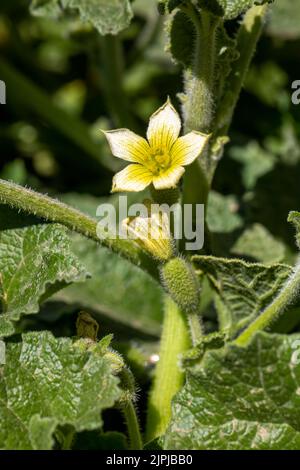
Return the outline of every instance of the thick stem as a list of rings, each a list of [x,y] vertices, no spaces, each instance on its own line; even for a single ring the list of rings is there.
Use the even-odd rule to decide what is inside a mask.
[[[215,78],[214,74],[215,70],[216,42],[216,32],[219,20],[203,10],[199,18],[198,13],[192,8],[188,10],[185,10],[193,22],[196,33],[196,37],[194,49],[194,63],[191,71],[187,73],[186,80],[186,101],[184,106],[185,126],[185,131],[189,132],[193,130],[210,133],[214,112],[214,88]]]
[[[204,132],[211,132],[215,113],[214,102],[215,69],[216,53],[216,33],[219,22],[219,20],[208,12],[202,11],[200,18],[192,6],[188,9],[184,9],[185,13],[189,16],[194,25],[196,33],[194,57],[194,63],[191,71],[186,72],[185,88],[186,98],[183,109],[184,117],[184,123],[185,133],[194,130]],[[193,164],[186,168],[183,184],[182,204],[204,204],[206,209],[211,181],[209,175],[209,154],[207,150],[201,157],[201,161],[196,160]],[[184,249],[184,239],[180,247]]]
[[[160,358],[156,368],[153,387],[150,393],[148,408],[146,440],[150,441],[163,434],[168,426],[171,416],[171,400],[184,383],[184,373],[179,366],[179,355],[185,351],[190,347],[190,343],[187,325],[186,317],[169,297],[165,298],[165,311],[160,349]]]
[[[270,326],[285,310],[292,302],[299,293],[300,285],[300,260],[295,268],[295,271],[281,291],[278,295],[264,311],[248,326],[234,342],[237,346],[246,346],[252,339],[256,332],[263,330]]]
[[[122,409],[125,419],[128,431],[129,438],[130,442],[130,450],[143,450],[143,444],[139,426],[139,424],[134,405],[131,400],[124,405]]]
[[[264,20],[268,9],[268,5],[261,6],[255,6],[248,10],[239,29],[237,40],[237,50],[239,53],[239,59],[233,63],[231,73],[227,80],[228,86],[222,102],[220,104],[216,118],[216,127],[219,135],[226,135],[230,126],[235,108],[237,103],[252,59],[263,28]]]
[[[197,35],[194,66],[187,84],[186,89],[188,96],[188,100],[184,110],[185,118],[185,130],[214,131],[216,137],[226,135],[232,119],[234,110],[261,32],[265,15],[268,7],[264,5],[251,8],[246,14],[240,27],[237,39],[237,48],[240,55],[239,59],[233,63],[233,70],[227,79],[228,89],[215,115],[214,104],[214,85],[215,45],[217,24],[201,13],[202,19],[200,24],[195,12],[191,15],[191,10],[187,11],[196,27]],[[211,184],[217,164],[211,157],[212,144],[206,154],[201,156],[201,161],[196,161],[187,169],[184,179],[182,203],[202,203],[206,207]],[[206,109],[205,113],[198,113],[202,106]],[[201,48],[201,44],[206,46]]]
[[[68,228],[89,238],[109,248],[149,272],[155,277],[157,274],[155,264],[133,241],[122,239],[115,237],[109,237],[103,228],[97,230],[97,220],[69,206],[47,196],[8,181],[0,180],[0,202],[14,208],[36,216],[51,222],[60,223]]]

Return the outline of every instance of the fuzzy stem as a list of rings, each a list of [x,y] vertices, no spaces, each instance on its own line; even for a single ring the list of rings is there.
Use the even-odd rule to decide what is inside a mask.
[[[201,325],[199,316],[197,312],[193,313],[190,313],[187,318],[188,318],[190,332],[193,346],[195,346],[200,343],[201,339],[203,336],[202,326]]]
[[[252,339],[256,332],[263,330],[270,326],[274,320],[276,320],[292,302],[299,293],[300,283],[300,261],[298,261],[293,274],[282,289],[278,295],[271,303],[241,334],[234,342],[237,346],[246,346]]]
[[[181,312],[177,305],[168,297],[165,298],[165,311],[160,349],[160,358],[156,368],[153,387],[150,393],[148,408],[147,424],[146,439],[150,441],[163,434],[168,426],[171,416],[171,402],[173,397],[182,386],[184,379],[184,373],[179,367],[178,360],[178,356],[190,347],[190,343],[186,319],[185,315]]]
[[[134,405],[130,399],[122,408],[126,423],[128,431],[130,443],[130,450],[143,450],[143,444],[139,426],[139,424]]]
[[[204,132],[210,132],[214,118],[214,95],[215,73],[216,49],[216,33],[219,22],[218,18],[214,17],[209,13],[202,10],[200,18],[194,7],[186,8],[182,9],[193,23],[196,33],[196,39],[194,48],[194,61],[191,71],[186,72],[185,90],[186,98],[183,109],[184,119],[184,125],[185,133],[194,130]],[[206,153],[201,157],[201,161],[196,160],[193,164],[187,167],[183,182],[183,187],[182,204],[203,204],[206,210],[211,181],[209,175],[209,155],[207,150]],[[184,249],[184,239],[181,244],[181,249]]]
[[[233,63],[231,73],[226,81],[229,83],[228,90],[220,104],[216,118],[216,126],[218,131],[218,135],[226,135],[230,126],[235,108],[237,103],[252,59],[259,39],[261,34],[266,14],[268,10],[268,5],[261,6],[255,6],[249,9],[245,15],[237,36],[237,50],[239,53],[239,59]]]
[[[233,63],[233,69],[227,80],[228,84],[228,90],[215,113],[214,106],[214,68],[216,29],[217,23],[209,22],[209,18],[201,11],[202,22],[197,21],[197,16],[189,10],[189,15],[196,27],[197,35],[194,67],[192,71],[192,76],[187,83],[188,102],[185,108],[185,131],[193,129],[203,131],[214,131],[216,136],[222,136],[227,134],[242,87],[261,32],[268,5],[252,7],[245,15],[237,37],[237,49],[240,55],[239,59]],[[202,203],[206,207],[212,179],[217,165],[217,161],[211,161],[211,146],[205,155],[200,158],[202,162],[196,161],[188,167],[184,178],[183,195],[183,203]],[[197,121],[194,116],[202,106],[207,110],[204,115],[200,113]],[[206,44],[200,52],[201,45]]]
[[[192,7],[189,9],[184,10],[193,22],[196,32],[196,37],[194,53],[194,61],[192,69],[186,78],[186,96],[187,100],[184,105],[185,125],[185,132],[189,132],[193,130],[204,132],[210,132],[214,113],[214,86],[215,78],[214,74],[215,68],[215,56],[216,32],[219,20],[203,10],[200,17]]]
[[[5,181],[0,179],[0,202],[18,210],[31,214],[51,222],[60,223],[68,228],[109,248],[147,271],[155,277],[157,276],[155,264],[136,244],[129,240],[122,239],[115,237],[108,238],[107,234],[104,230],[99,234],[99,226],[97,234],[97,220],[57,200],[11,182]]]

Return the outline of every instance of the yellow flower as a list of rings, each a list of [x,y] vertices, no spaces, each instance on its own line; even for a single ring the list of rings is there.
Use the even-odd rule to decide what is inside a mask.
[[[152,211],[149,206],[148,211],[149,217],[143,217],[139,216],[133,217],[128,217],[122,221],[122,226],[130,237],[133,238],[138,245],[153,256],[163,262],[168,260],[174,256],[175,252],[175,246],[170,231],[170,222],[167,213],[160,211]],[[151,205],[145,201],[146,205]]]
[[[169,100],[150,117],[147,133],[147,140],[126,129],[118,129],[104,132],[114,156],[133,163],[114,175],[112,192],[125,191],[140,191],[152,183],[157,190],[174,188],[185,171],[184,166],[191,164],[201,153],[210,136],[199,132],[193,131],[179,138],[181,124],[180,117]]]

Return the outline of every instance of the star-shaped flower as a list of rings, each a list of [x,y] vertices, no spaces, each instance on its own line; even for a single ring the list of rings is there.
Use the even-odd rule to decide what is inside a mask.
[[[113,179],[112,192],[127,191],[141,191],[152,183],[157,190],[175,188],[185,170],[184,166],[191,164],[202,152],[210,136],[199,132],[193,131],[179,138],[181,123],[180,117],[168,99],[165,104],[156,111],[150,118],[147,133],[147,140],[126,129],[118,129],[104,132],[114,156],[128,161],[132,163],[116,174]]]

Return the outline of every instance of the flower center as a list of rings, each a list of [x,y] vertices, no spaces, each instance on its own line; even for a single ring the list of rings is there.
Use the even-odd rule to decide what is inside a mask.
[[[147,162],[146,161],[146,165],[150,170],[153,174],[157,175],[161,173],[167,169],[170,165],[171,159],[170,155],[168,151],[163,149],[152,149]]]

